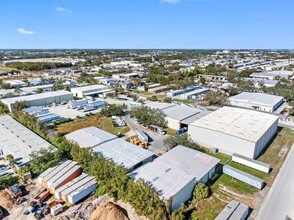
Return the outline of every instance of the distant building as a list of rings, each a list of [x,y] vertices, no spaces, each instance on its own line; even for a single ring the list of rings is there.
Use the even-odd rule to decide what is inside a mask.
[[[245,109],[229,107],[223,107],[189,124],[188,135],[192,140],[202,146],[210,148],[215,148],[222,152],[230,154],[236,153],[251,158],[257,158],[264,148],[275,134],[277,130],[279,117],[271,114]]]
[[[49,105],[55,103],[60,103],[66,101],[72,100],[74,95],[70,92],[62,90],[59,91],[49,92],[25,96],[21,96],[10,98],[0,100],[0,101],[8,107],[9,111],[13,112],[13,105],[17,102],[22,102],[22,101],[26,102],[26,106],[28,107],[37,106],[44,106]]]
[[[269,79],[272,80],[276,78],[277,77],[283,78],[287,78],[287,79],[292,76],[293,76],[294,72],[292,71],[273,71],[269,72],[256,72],[251,74],[250,77],[257,78]]]
[[[163,201],[171,200],[171,210],[178,209],[181,205],[191,198],[194,187],[198,183],[205,183],[214,175],[215,169],[220,160],[218,159],[198,151],[179,145],[158,158],[157,158],[152,162],[145,165],[135,170],[129,174],[130,177],[136,180],[142,179],[149,186],[154,188]]]
[[[270,112],[274,112],[284,103],[284,99],[282,96],[278,96],[262,93],[258,93],[242,92],[242,93],[227,99],[229,105],[237,107],[252,109],[261,111]]]
[[[94,96],[103,95],[112,91],[113,90],[109,88],[105,85],[98,84],[100,85],[95,85],[79,87],[72,88],[71,91],[73,93],[74,97],[83,98],[85,98],[87,96]]]

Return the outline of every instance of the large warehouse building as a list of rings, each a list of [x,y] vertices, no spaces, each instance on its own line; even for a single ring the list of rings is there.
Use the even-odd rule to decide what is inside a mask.
[[[163,201],[172,200],[170,209],[172,210],[178,209],[181,205],[191,198],[192,192],[197,183],[205,183],[214,175],[215,169],[220,160],[198,151],[179,145],[156,159],[152,162],[135,170],[129,174],[134,180],[143,179],[147,185],[154,188]]]
[[[278,96],[262,93],[256,93],[244,92],[242,93],[232,97],[228,98],[228,104],[232,106],[240,107],[245,108],[257,110],[268,112],[274,112],[284,103],[284,99],[282,96]]]
[[[190,122],[194,121],[199,118],[203,117],[208,112],[204,111],[199,110],[201,109],[194,108],[184,105],[173,104],[167,103],[154,102],[150,102],[145,105],[147,106],[154,109],[158,109],[162,111],[165,116],[165,118],[167,122],[167,127],[177,130],[183,127],[187,127]]]
[[[76,87],[71,89],[71,91],[75,97],[81,98],[85,98],[87,96],[97,96],[101,94],[105,94],[110,92],[113,91],[113,90],[104,85],[98,84],[99,85],[95,85],[80,87]]]
[[[17,166],[20,166],[30,161],[30,156],[29,156],[32,152],[41,150],[43,148],[48,148],[52,145],[24,126],[9,116],[5,115],[0,117],[0,155],[9,155],[9,154],[13,155],[17,163]]]
[[[156,155],[150,151],[143,149],[113,135],[95,127],[89,127],[87,128],[83,128],[66,135],[65,137],[69,140],[79,145],[79,146],[92,149],[95,153],[113,161],[116,164],[125,168],[129,171],[131,171],[142,165],[152,161]]]
[[[13,105],[17,102],[22,102],[22,101],[26,102],[26,106],[28,107],[35,106],[44,106],[49,105],[55,103],[59,103],[69,101],[73,99],[73,94],[70,92],[64,90],[60,90],[60,91],[47,92],[43,93],[25,96],[14,97],[12,98],[2,99],[1,102],[6,105],[11,113],[13,110]]]
[[[224,107],[203,117],[190,124],[189,127],[188,134],[193,141],[205,147],[215,148],[222,152],[230,154],[236,153],[251,158],[256,158],[261,152],[275,134],[277,130],[279,116],[277,116],[252,110],[229,107]]]

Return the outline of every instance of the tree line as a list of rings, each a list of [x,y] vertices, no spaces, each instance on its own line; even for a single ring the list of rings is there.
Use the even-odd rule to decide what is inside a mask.
[[[9,62],[4,65],[10,68],[15,68],[19,70],[32,71],[36,71],[50,69],[60,68],[69,67],[73,66],[72,63],[63,63],[55,62],[57,63],[43,62]]]

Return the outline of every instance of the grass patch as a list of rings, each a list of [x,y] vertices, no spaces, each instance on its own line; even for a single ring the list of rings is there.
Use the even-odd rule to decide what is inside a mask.
[[[265,173],[260,171],[244,165],[243,164],[239,164],[235,162],[231,161],[227,164],[235,168],[240,170],[257,177],[263,179],[263,180],[269,175]]]
[[[173,101],[179,102],[187,104],[192,104],[197,102],[193,100],[179,99],[173,99]]]
[[[230,190],[240,194],[252,194],[258,192],[259,190],[249,185],[248,184],[232,178],[225,174],[222,174],[218,179],[212,186],[213,191],[217,191],[217,190],[221,184]]]
[[[265,178],[265,182],[270,186],[271,186],[274,180],[285,160],[290,149],[291,149],[292,145],[294,142],[294,131],[290,129],[286,128],[281,128],[283,129],[279,129],[277,134],[275,138],[264,152],[257,160],[265,163],[271,165],[272,169],[272,170],[269,175]],[[283,157],[279,157],[278,155],[281,150],[285,145],[287,148],[287,152]]]
[[[206,199],[201,201],[197,203],[197,207],[195,211],[193,211],[191,217],[188,219],[195,220],[204,220],[215,219],[217,215],[221,212],[226,205],[226,204],[215,197],[213,196],[212,196],[208,199]]]
[[[98,128],[101,127],[101,119],[99,116],[95,115],[94,116],[84,117],[78,119],[72,122],[62,124],[56,127],[59,134],[64,135],[70,133],[79,129],[85,128],[93,126]]]
[[[158,99],[162,99],[168,96],[164,95],[166,94],[162,94],[160,95],[156,95]]]
[[[224,164],[231,159],[231,156],[226,154],[222,153],[219,152],[215,154],[211,153],[209,151],[205,153],[207,153],[207,154],[217,158],[220,159],[220,164]]]
[[[111,118],[107,118],[96,115],[92,115],[94,116],[82,117],[72,122],[62,124],[57,127],[57,130],[59,134],[64,135],[80,129],[89,127],[93,126],[101,129],[113,134],[116,134],[120,132],[123,134],[127,133],[130,130],[128,126],[120,127],[114,127]]]
[[[112,122],[111,118],[103,118],[101,122],[101,129],[115,135],[120,132],[120,133],[124,134],[128,132],[130,130],[128,126],[120,127],[115,127]]]
[[[167,128],[163,129],[165,130],[167,135],[175,135],[176,131],[175,129]]]

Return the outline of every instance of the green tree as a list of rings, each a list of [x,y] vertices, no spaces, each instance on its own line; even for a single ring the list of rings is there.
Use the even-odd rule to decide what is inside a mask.
[[[6,161],[10,162],[9,163],[9,165],[13,170],[17,169],[15,167],[16,164],[15,159],[13,155],[10,154],[6,156]]]
[[[201,84],[205,84],[206,83],[206,79],[203,77],[201,77],[199,81]]]
[[[116,116],[122,116],[124,111],[127,107],[126,105],[110,104],[111,105],[107,105],[103,106],[100,112],[100,114],[107,117]]]
[[[147,98],[147,100],[152,101],[158,101],[158,100],[157,96],[153,95],[153,96]]]
[[[201,200],[202,200],[209,197],[210,191],[209,187],[204,184],[200,183],[198,183],[195,187],[193,191],[193,198],[198,201]]]
[[[13,111],[20,111],[25,108],[27,103],[25,102],[27,101],[18,101],[14,103],[13,106]]]
[[[18,177],[13,175],[8,175],[6,176],[1,176],[0,179],[0,190],[2,190],[9,187],[18,182]]]
[[[39,94],[43,92],[43,89],[42,88],[38,88],[36,91],[37,94]]]
[[[169,97],[165,97],[163,100],[163,102],[168,103],[172,103],[172,99]]]

